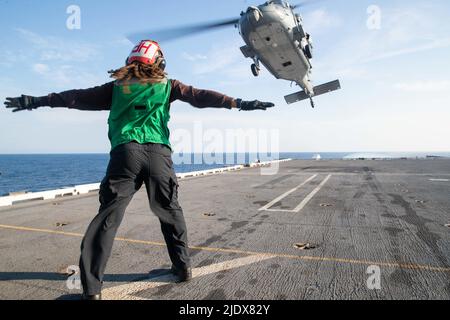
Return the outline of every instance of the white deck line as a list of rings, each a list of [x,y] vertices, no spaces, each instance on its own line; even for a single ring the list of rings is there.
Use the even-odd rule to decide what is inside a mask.
[[[96,184],[91,184],[75,186],[73,187],[34,193],[26,193],[0,197],[0,207],[12,206],[13,204],[27,201],[50,200],[55,200],[53,199],[69,196],[74,196],[86,194],[100,190],[100,183],[94,183]],[[228,167],[185,173],[177,174],[177,178],[181,180],[189,178],[194,178],[215,175],[242,170],[247,167],[243,165],[238,165],[236,166]],[[267,166],[277,163],[292,161],[292,159],[283,159],[285,160],[280,160],[265,162],[257,164],[251,164],[249,168],[255,168]]]
[[[259,211],[271,211],[270,208],[280,201],[296,191],[314,179],[319,175],[315,174],[302,183],[296,187],[290,190],[276,198],[265,206],[259,209]],[[291,212],[293,211],[283,210],[275,210],[278,211],[286,211]]]
[[[137,297],[135,295],[142,291],[153,289],[162,286],[176,282],[174,276],[170,275],[166,275],[155,278],[126,284],[106,289],[102,291],[103,299],[106,300],[148,300],[143,298]],[[275,258],[277,256],[260,254],[261,255],[253,255],[228,261],[226,261],[203,267],[192,269],[193,278],[197,278],[220,272],[255,264],[263,261]]]
[[[328,175],[320,184],[320,185],[313,190],[310,194],[306,196],[303,200],[296,208],[292,210],[280,209],[270,209],[271,207],[280,201],[288,195],[299,189],[299,188],[315,178],[318,175],[315,175],[303,183],[303,184],[296,188],[288,192],[285,196],[281,196],[273,201],[265,207],[261,208],[259,211],[275,212],[298,213],[302,210],[325,185],[329,180],[332,176],[333,175]]]
[[[333,175],[328,175],[317,188],[312,191],[294,210],[295,213],[299,213],[312,199],[325,185],[328,182],[332,176]]]

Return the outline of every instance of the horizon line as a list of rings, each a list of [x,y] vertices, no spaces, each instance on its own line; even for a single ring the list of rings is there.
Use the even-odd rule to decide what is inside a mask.
[[[215,154],[272,154],[295,153],[318,153],[316,154],[325,153],[347,153],[351,154],[356,153],[424,153],[450,153],[450,150],[444,151],[422,151],[417,151],[288,151],[272,152],[256,151],[234,152],[226,152],[220,151]],[[35,153],[0,153],[0,156],[23,155],[106,155],[111,152],[57,152],[39,153]],[[190,154],[210,154],[212,153],[192,152],[187,153]],[[176,154],[180,152],[178,152],[172,152]]]

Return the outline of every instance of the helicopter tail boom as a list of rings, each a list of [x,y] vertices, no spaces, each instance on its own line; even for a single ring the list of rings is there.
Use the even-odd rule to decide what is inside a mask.
[[[301,91],[284,97],[287,103],[287,104],[291,104],[308,99],[312,99],[313,97],[322,95],[333,91],[340,90],[341,86],[339,80],[336,80],[331,82],[327,83],[314,87],[314,94],[310,95],[304,91]]]

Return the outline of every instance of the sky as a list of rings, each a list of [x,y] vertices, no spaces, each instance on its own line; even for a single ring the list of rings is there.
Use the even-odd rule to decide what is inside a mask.
[[[314,2],[297,11],[303,16],[305,29],[312,35],[314,43],[313,78],[315,86],[339,78],[343,90],[316,98],[316,109],[312,109],[308,102],[286,105],[283,96],[300,90],[286,81],[275,79],[265,68],[257,79],[250,72],[251,59],[245,59],[239,49],[244,43],[237,30],[232,27],[168,43],[162,43],[167,60],[169,77],[200,88],[215,90],[236,98],[274,102],[277,107],[266,112],[247,113],[227,110],[200,110],[179,102],[173,103],[170,127],[176,139],[190,137],[193,151],[203,151],[211,134],[226,136],[226,132],[255,132],[276,137],[279,151],[288,152],[394,152],[423,151],[450,152],[450,21],[448,17],[450,2],[446,0],[427,1],[411,0],[327,0]],[[53,92],[90,87],[110,81],[107,71],[122,66],[133,45],[124,36],[135,31],[151,30],[235,17],[249,6],[263,2],[239,0],[146,1],[98,0],[39,0],[0,0],[0,100],[22,94],[41,96]],[[35,153],[108,153],[107,124],[108,112],[85,112],[73,110],[44,108],[31,112],[12,113],[0,106],[0,154]],[[71,4],[80,7],[80,28],[67,28]],[[225,139],[222,148],[233,151]]]

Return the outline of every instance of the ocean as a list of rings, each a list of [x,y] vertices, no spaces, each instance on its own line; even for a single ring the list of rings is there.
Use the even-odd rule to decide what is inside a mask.
[[[5,196],[12,192],[34,192],[51,190],[78,185],[101,182],[105,174],[109,159],[109,154],[54,154],[50,155],[0,155],[0,196]],[[175,170],[180,173],[204,170],[221,167],[225,165],[243,164],[253,162],[259,157],[254,154],[236,154],[231,155],[234,161],[225,161],[229,156],[217,164],[207,164],[211,161],[204,161],[200,164],[192,164],[180,163],[175,159]],[[360,158],[365,155],[369,158],[381,156],[374,156],[366,154],[358,154],[346,152],[330,153],[323,153],[281,153],[277,158],[283,159],[287,158],[298,159],[312,159],[319,154],[322,159],[342,159],[348,157]],[[382,153],[385,157],[425,157],[429,155],[450,157],[450,153],[410,153],[406,154]],[[201,159],[202,155],[189,155],[192,163],[194,158]],[[274,159],[269,157],[261,160],[265,161]]]

